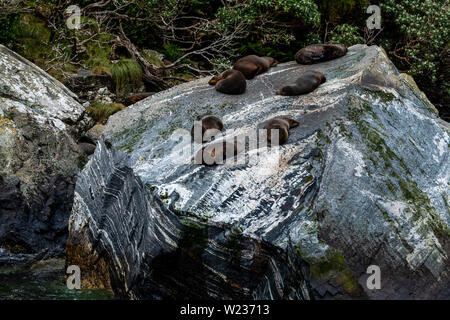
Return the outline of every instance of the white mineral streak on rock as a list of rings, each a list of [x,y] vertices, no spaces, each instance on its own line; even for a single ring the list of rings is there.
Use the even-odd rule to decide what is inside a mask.
[[[85,109],[76,100],[76,96],[55,79],[33,64],[0,44],[0,171],[1,179],[0,198],[12,200],[14,207],[6,209],[10,213],[0,214],[0,238],[5,242],[19,243],[30,250],[38,252],[42,250],[58,250],[60,255],[64,252],[67,223],[72,204],[74,177],[79,171],[83,161],[82,151],[77,145],[75,138],[84,134],[91,121],[85,117]]]
[[[323,258],[331,245],[351,261],[378,262],[390,270],[416,271],[426,269],[437,279],[445,273],[448,257],[438,236],[441,231],[447,238],[450,221],[448,208],[449,180],[449,127],[436,117],[432,106],[416,88],[408,85],[379,47],[358,45],[350,48],[346,56],[337,60],[310,66],[301,66],[293,62],[282,64],[247,82],[247,90],[243,95],[231,96],[218,93],[203,79],[166,90],[112,116],[104,131],[113,147],[128,153],[133,171],[148,186],[163,198],[166,207],[213,221],[238,226],[246,234],[263,238],[283,248],[292,242],[310,257]],[[224,121],[223,139],[248,135],[262,128],[264,122],[271,118],[286,115],[300,122],[299,127],[292,129],[287,143],[279,148],[279,155],[274,148],[258,147],[250,150],[246,146],[247,164],[234,164],[229,158],[225,165],[210,167],[195,165],[189,160],[202,145],[190,143],[189,131],[196,116],[210,112]],[[323,72],[328,81],[312,93],[298,97],[275,96],[273,91],[294,82],[305,69]],[[178,129],[186,130],[185,135],[172,135]],[[176,137],[181,137],[185,144],[178,145]],[[365,270],[366,265],[357,265],[357,270]],[[396,279],[390,279],[393,287]]]
[[[57,81],[36,66],[23,59],[17,59],[6,47],[0,46],[0,67],[3,76],[0,79],[0,92],[13,101],[20,102],[22,106],[17,105],[8,107],[9,109],[16,108],[22,111],[26,110],[31,116],[41,123],[48,119],[53,120],[54,127],[59,130],[64,130],[67,128],[61,120],[66,119],[76,122],[81,116],[85,109],[79,103],[74,100],[75,95]]]
[[[354,175],[357,177],[362,177],[363,174],[365,174],[365,170],[366,166],[363,158],[363,154],[356,149],[355,147],[350,144],[344,139],[338,139],[336,143],[337,148],[340,148],[347,158],[349,163],[353,165],[354,169]]]

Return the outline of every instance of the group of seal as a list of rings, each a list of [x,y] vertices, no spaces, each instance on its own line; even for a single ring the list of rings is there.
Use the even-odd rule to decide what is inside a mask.
[[[265,72],[269,70],[269,68],[276,66],[279,62],[273,58],[265,56],[261,57],[254,55],[248,55],[236,61],[232,69],[240,71],[244,75],[246,79],[252,79],[256,76]]]
[[[277,65],[278,61],[273,58],[264,56],[249,55],[236,61],[233,68],[213,77],[209,82],[210,85],[214,85],[216,90],[223,93],[235,95],[244,93],[246,89],[246,80],[251,79]],[[312,64],[327,61],[341,57],[347,53],[347,49],[344,45],[336,44],[318,44],[308,46],[298,51],[295,56],[296,61],[300,64]],[[231,142],[221,141],[202,147],[195,156],[195,163],[209,165],[221,163],[224,159],[235,156],[244,149],[238,142]],[[305,72],[296,80],[294,84],[282,87],[276,94],[288,96],[301,95],[309,93],[313,91],[320,85],[326,81],[326,77],[322,73],[312,70]],[[219,118],[212,115],[204,115],[198,117],[196,122],[191,130],[191,136],[193,140],[199,143],[203,143],[208,141],[219,132],[223,130],[223,123]],[[270,143],[283,144],[288,140],[289,134],[289,129],[299,126],[299,122],[293,119],[286,117],[277,117],[267,121],[263,128],[267,130],[267,139]],[[273,140],[278,138],[278,142]],[[277,133],[274,137],[273,133]]]
[[[246,79],[252,79],[256,76],[268,70],[269,68],[277,65],[278,61],[273,58],[265,56],[261,57],[254,55],[249,55],[240,59],[234,64],[232,69],[227,70],[220,74],[213,77],[208,83],[215,86],[215,89],[220,92],[233,95],[245,93],[246,88]]]
[[[243,150],[243,147],[238,143],[236,141],[232,143],[227,141],[223,141],[210,144],[201,148],[196,154],[193,161],[197,164],[209,165],[220,164],[227,158],[234,157]],[[214,136],[218,134],[223,128],[223,123],[218,117],[211,115],[203,115],[197,117],[197,120],[194,124],[191,130],[191,138],[198,143],[203,143],[209,141]]]

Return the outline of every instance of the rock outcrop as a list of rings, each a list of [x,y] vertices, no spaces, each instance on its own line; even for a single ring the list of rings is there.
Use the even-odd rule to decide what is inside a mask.
[[[34,65],[0,44],[0,246],[8,249],[12,252],[28,253],[39,252],[45,249],[51,254],[63,254],[68,232],[67,225],[72,206],[75,175],[87,160],[75,141],[93,124],[85,115],[84,109],[75,99],[75,95],[56,80]]]
[[[309,299],[308,265],[291,253],[282,250],[266,242],[242,235],[240,229],[218,224],[186,219],[182,220],[164,206],[161,200],[148,189],[134,173],[130,166],[129,158],[124,154],[109,148],[100,140],[94,156],[78,179],[76,189],[73,212],[70,222],[70,236],[68,240],[66,265],[79,265],[82,275],[82,287],[87,288],[112,288],[116,297],[131,299]]]
[[[99,263],[100,272],[108,270],[107,279],[120,297],[164,297],[174,290],[173,298],[183,291],[177,285],[201,288],[198,295],[231,297],[227,280],[236,278],[240,287],[251,287],[254,293],[270,286],[260,276],[241,284],[238,277],[224,274],[219,252],[223,250],[223,236],[232,225],[240,229],[242,248],[254,248],[254,243],[265,243],[262,255],[282,266],[287,273],[264,269],[269,279],[290,288],[294,278],[301,284],[306,278],[294,276],[293,247],[299,259],[309,261],[314,296],[319,299],[338,298],[449,298],[449,237],[450,233],[449,182],[449,125],[437,117],[435,109],[409,76],[399,73],[380,47],[352,46],[345,57],[311,66],[303,66],[292,62],[281,64],[247,83],[247,92],[239,96],[230,96],[215,92],[205,78],[175,87],[139,102],[112,116],[105,127],[104,138],[77,183],[68,244],[68,262],[93,269],[86,256]],[[189,131],[196,117],[207,112],[220,117],[224,123],[224,137],[247,136],[245,161],[237,164],[231,158],[223,165],[209,167],[193,164],[192,157],[202,146],[190,141]],[[254,132],[267,120],[276,116],[288,116],[300,122],[300,126],[290,130],[288,142],[279,148],[256,145]],[[296,79],[304,70],[317,70],[325,75],[328,81],[310,94],[297,97],[275,96],[275,91]],[[186,219],[208,228],[208,236],[187,241],[205,249],[201,252],[185,247],[180,222]],[[375,290],[367,288],[367,267],[377,264],[381,271],[381,289]],[[270,297],[293,297],[304,291],[292,288],[289,294]],[[182,269],[184,264],[203,270],[199,274]],[[239,261],[242,271],[249,261],[244,254]],[[198,258],[197,263],[185,262],[182,251],[191,259]],[[254,254],[261,250],[247,249]]]

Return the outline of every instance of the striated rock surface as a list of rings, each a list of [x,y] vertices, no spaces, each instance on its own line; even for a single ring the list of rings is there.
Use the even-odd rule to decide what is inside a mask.
[[[172,212],[166,208],[158,197],[153,195],[134,173],[127,156],[108,147],[100,140],[96,153],[78,179],[75,194],[73,213],[70,220],[70,236],[68,240],[66,265],[79,265],[82,273],[82,286],[86,288],[112,287],[116,297],[132,299],[310,299],[307,277],[309,273],[308,266],[304,261],[266,242],[242,235],[239,229],[224,225],[207,223],[189,219],[181,220]]]
[[[76,144],[76,140],[90,126],[90,121],[85,116],[83,107],[74,99],[75,95],[56,80],[34,65],[0,44],[0,246],[8,249],[13,252],[32,253],[48,249],[49,253],[62,254],[67,236],[67,225],[72,205],[75,176],[87,159]]]
[[[449,204],[449,125],[437,117],[435,109],[409,76],[399,73],[380,47],[352,46],[345,57],[311,66],[303,66],[292,62],[281,64],[247,83],[247,93],[237,96],[228,96],[215,91],[206,78],[175,87],[139,102],[112,116],[105,127],[104,136],[111,151],[98,150],[78,182],[71,224],[75,252],[90,252],[79,248],[92,248],[101,257],[115,287],[137,283],[128,281],[130,272],[142,273],[142,269],[131,267],[148,255],[155,257],[151,250],[134,250],[141,246],[180,249],[180,236],[171,235],[179,231],[174,215],[200,220],[207,226],[222,224],[236,226],[250,242],[262,240],[288,252],[294,247],[298,256],[310,263],[314,297],[319,299],[338,298],[449,298],[450,211]],[[223,165],[208,167],[194,164],[191,157],[202,146],[190,141],[189,131],[196,117],[207,112],[219,116],[224,123],[224,137],[249,136],[245,162],[235,164],[232,158]],[[289,141],[278,149],[254,145],[254,134],[268,119],[284,115],[300,121],[300,126],[290,130]],[[276,96],[274,91],[293,81],[305,70],[317,70],[325,75],[328,81],[310,94],[297,97]],[[366,286],[367,268],[375,264],[381,269],[381,290],[371,290]],[[140,229],[154,228],[152,237],[135,238]],[[142,215],[155,216],[155,209],[159,213],[158,223],[142,222]],[[130,178],[110,179],[111,162],[116,168],[113,174]],[[88,193],[89,187],[102,182],[102,186]],[[117,230],[113,232],[103,224],[112,224]],[[153,194],[141,192],[145,185]],[[158,292],[154,287],[148,286],[150,292]],[[123,160],[113,160],[119,153]],[[208,244],[216,239],[210,234]],[[167,264],[178,269],[183,265]],[[127,179],[140,181],[129,184]],[[174,261],[167,257],[160,261]]]

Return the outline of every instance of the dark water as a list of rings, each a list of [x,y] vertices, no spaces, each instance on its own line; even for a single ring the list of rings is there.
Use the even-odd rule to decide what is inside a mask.
[[[64,259],[53,259],[48,261],[41,261],[26,269],[8,266],[0,267],[0,300],[104,300],[113,298],[112,293],[107,290],[71,290],[67,288],[64,276]]]

